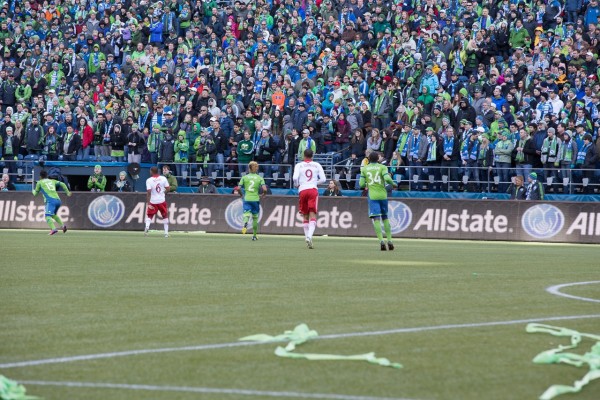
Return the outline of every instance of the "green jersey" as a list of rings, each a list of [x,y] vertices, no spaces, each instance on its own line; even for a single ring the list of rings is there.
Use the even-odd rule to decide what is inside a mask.
[[[35,188],[32,193],[35,197],[40,191],[44,197],[44,201],[46,202],[50,199],[60,200],[59,196],[56,190],[57,184],[68,194],[69,192],[68,187],[62,182],[57,181],[53,179],[42,179],[38,181]]]
[[[263,178],[259,175],[255,173],[249,173],[241,178],[239,185],[243,188],[244,192],[244,201],[259,201],[259,191],[260,187],[265,186],[265,182]]]
[[[393,180],[389,175],[387,167],[378,163],[371,163],[361,168],[361,174],[359,183],[361,188],[368,187],[368,197],[372,200],[383,200],[387,199],[387,192],[385,188],[386,183],[393,184]]]

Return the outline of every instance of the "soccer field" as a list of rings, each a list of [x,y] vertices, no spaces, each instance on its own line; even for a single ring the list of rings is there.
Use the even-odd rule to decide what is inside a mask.
[[[395,239],[396,252],[381,252],[376,239],[315,237],[313,250],[307,249],[301,236],[261,236],[253,243],[250,235],[190,234],[173,232],[168,240],[157,230],[145,238],[142,233],[75,231],[48,237],[46,231],[0,230],[2,249],[0,296],[0,374],[25,383],[27,393],[50,399],[122,400],[141,399],[275,399],[279,398],[365,400],[370,399],[451,400],[536,399],[552,384],[571,384],[589,371],[587,367],[533,364],[532,359],[542,351],[571,343],[569,339],[524,331],[528,323],[533,321],[600,335],[600,274],[597,246],[549,244]],[[296,352],[347,355],[372,353],[403,365],[400,370],[359,361],[312,361],[277,357],[273,352],[280,343],[238,342],[239,337],[262,333],[276,336],[304,322],[321,336],[298,347]],[[597,400],[600,396],[600,381],[592,382],[577,394],[557,397],[563,399]],[[595,341],[583,340],[576,353],[588,352]],[[586,282],[550,290],[552,286]]]

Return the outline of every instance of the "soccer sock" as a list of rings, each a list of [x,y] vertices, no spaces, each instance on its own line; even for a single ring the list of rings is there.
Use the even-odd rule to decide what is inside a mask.
[[[374,229],[376,234],[379,241],[383,241],[383,237],[382,232],[380,220],[379,218],[373,218],[372,220]]]
[[[164,232],[166,236],[168,234],[169,226],[169,221],[168,219],[164,219],[163,221],[164,227]]]
[[[47,216],[46,219],[47,223],[49,226],[51,230],[55,230],[55,225],[52,217],[51,216]]]
[[[312,239],[314,232],[316,228],[316,219],[312,219],[309,221],[308,228],[308,237]]]
[[[383,220],[383,223],[386,236],[388,242],[391,242],[392,238],[391,232],[391,228],[389,220],[387,218]]]
[[[61,219],[58,215],[55,215],[51,217],[55,220],[53,221],[55,221],[61,226],[63,226],[64,225],[62,220]]]
[[[304,221],[303,224],[303,228],[306,239],[307,238],[309,237],[308,235],[309,227],[309,223],[308,221]]]
[[[244,225],[247,224],[250,218],[250,212],[245,212],[243,215],[243,221]]]
[[[151,222],[151,219],[148,217],[146,217],[145,224],[145,228],[148,230],[150,226]]]
[[[258,232],[258,215],[253,215],[252,225],[253,229],[253,235],[256,236]]]

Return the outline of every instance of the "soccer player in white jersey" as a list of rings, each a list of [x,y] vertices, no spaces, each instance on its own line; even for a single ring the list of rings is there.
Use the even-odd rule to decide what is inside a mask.
[[[304,161],[297,163],[294,169],[293,181],[299,192],[299,208],[300,212],[303,216],[303,225],[305,236],[305,241],[309,249],[313,249],[313,244],[312,239],[316,226],[318,208],[318,192],[317,185],[322,184],[327,180],[322,166],[318,163],[312,160],[313,156],[313,151],[307,148],[304,152]]]
[[[150,168],[151,176],[146,182],[147,194],[146,198],[147,206],[144,235],[147,235],[149,230],[152,218],[158,213],[163,220],[164,228],[164,234],[167,239],[168,235],[168,228],[169,223],[167,210],[168,208],[165,198],[165,194],[169,191],[169,184],[166,177],[159,175],[158,168],[154,166]]]

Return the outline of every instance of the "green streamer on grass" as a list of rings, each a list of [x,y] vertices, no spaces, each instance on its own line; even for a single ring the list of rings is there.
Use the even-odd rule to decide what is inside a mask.
[[[585,385],[596,379],[600,379],[600,336],[592,334],[582,333],[566,328],[534,323],[529,323],[526,328],[527,333],[547,333],[554,336],[561,337],[570,337],[571,345],[560,345],[556,348],[544,351],[534,357],[533,362],[539,364],[556,364],[561,363],[578,367],[589,366],[589,371],[582,379],[575,381],[572,386],[564,385],[552,385],[540,396],[540,400],[550,400],[560,395],[568,393],[576,393],[581,391]],[[590,351],[582,355],[564,351],[577,348],[584,337],[596,341]]]
[[[33,400],[40,399],[39,397],[31,396],[26,395],[26,390],[24,386],[13,380],[9,379],[2,375],[0,375],[0,400]]]
[[[296,347],[318,337],[318,333],[314,330],[309,329],[306,324],[300,324],[291,331],[286,331],[282,334],[274,336],[262,334],[248,336],[238,339],[241,341],[266,342],[276,342],[287,341],[288,343],[285,347],[279,346],[275,349],[275,355],[286,358],[313,360],[358,361],[366,361],[370,363],[382,366],[396,368],[402,368],[402,364],[390,362],[387,358],[376,357],[374,352],[364,354],[350,355],[317,354],[313,353],[295,353]]]

